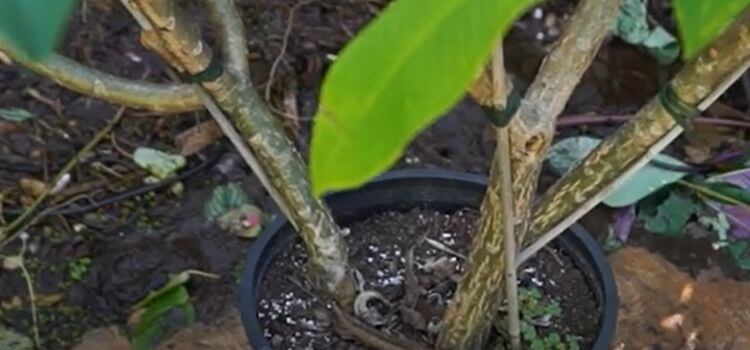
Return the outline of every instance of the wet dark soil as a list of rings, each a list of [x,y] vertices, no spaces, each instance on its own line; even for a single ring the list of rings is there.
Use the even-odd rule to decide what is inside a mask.
[[[85,329],[114,323],[124,327],[133,304],[167,279],[169,274],[192,268],[221,275],[220,281],[194,280],[188,286],[200,320],[208,322],[234,304],[234,290],[245,250],[251,242],[228,235],[201,219],[201,206],[216,185],[232,181],[239,182],[253,200],[268,212],[273,212],[274,205],[251,172],[243,165],[234,151],[227,150],[217,164],[184,180],[185,192],[179,197],[162,190],[73,214],[50,215],[27,230],[33,239],[25,260],[32,275],[39,302],[41,330],[45,348],[64,349],[75,343]],[[290,27],[290,12],[297,0],[236,0],[247,30],[253,83],[261,90],[271,83],[271,104],[286,111],[281,100],[290,96],[300,118],[281,118],[305,155],[321,80],[334,55],[386,4],[386,0],[350,1],[313,1],[297,7]],[[6,221],[32,200],[17,183],[26,178],[48,181],[114,114],[119,107],[77,94],[21,68],[0,62],[0,108],[25,108],[37,117],[23,123],[0,122],[0,189]],[[125,119],[73,172],[69,191],[50,199],[53,205],[73,200],[73,207],[99,203],[121,193],[142,188],[145,174],[127,155],[140,145],[177,153],[176,135],[210,118],[202,111],[172,115],[127,110]],[[137,25],[116,0],[82,1],[58,52],[82,63],[119,76],[155,82],[172,81],[164,61],[139,45]],[[565,114],[633,112],[652,95],[672,67],[662,67],[641,52],[614,39],[605,44],[568,105]],[[466,99],[418,136],[395,167],[443,168],[486,175],[494,145],[492,132],[476,104]],[[532,11],[515,24],[506,41],[506,61],[520,87],[527,86],[559,31],[563,16],[573,9],[570,0],[545,1],[538,16]],[[31,335],[28,297],[23,279],[16,271],[0,271],[0,325]],[[561,129],[560,135],[591,133],[608,136],[614,125]],[[679,255],[668,241],[644,241],[644,245],[668,256]],[[188,168],[201,164],[218,152],[214,147],[188,158]],[[743,110],[747,106],[741,88],[735,88],[728,103]],[[280,54],[287,28],[291,30],[274,79],[270,79],[270,67]],[[16,254],[20,245],[17,240],[0,250],[4,255]],[[195,15],[203,16],[199,1],[185,1]],[[683,243],[700,252],[706,242],[687,240]],[[669,9],[660,9],[659,22],[669,24]],[[594,225],[610,223],[609,216],[591,217]],[[119,176],[95,166],[95,162],[103,164]],[[543,175],[543,185],[554,180]],[[558,23],[553,29],[544,22]]]
[[[414,209],[407,212],[386,212],[349,226],[347,238],[350,261],[363,278],[360,290],[362,296],[373,291],[383,298],[377,317],[365,314],[363,318],[387,333],[400,334],[429,346],[434,342],[441,316],[451,299],[463,269],[464,259],[477,225],[478,214],[475,210],[465,209],[446,214],[427,209]],[[330,303],[315,296],[305,278],[306,254],[300,243],[280,251],[270,264],[260,289],[259,316],[267,338],[276,349],[362,349],[362,344],[340,337],[333,328],[334,316],[330,308]],[[564,249],[554,244],[520,269],[519,284],[521,288],[538,289],[542,294],[541,302],[557,301],[562,311],[560,316],[547,319],[543,326],[537,327],[542,335],[554,332],[560,334],[580,337],[580,345],[584,348],[591,344],[598,330],[599,306],[587,280]],[[416,313],[401,313],[406,294],[417,293],[420,288],[425,290],[411,308]],[[417,285],[409,283],[407,269],[410,249],[414,249],[413,269],[418,281]],[[497,332],[493,332],[492,342],[502,341]],[[432,242],[438,242],[448,249],[440,249]]]

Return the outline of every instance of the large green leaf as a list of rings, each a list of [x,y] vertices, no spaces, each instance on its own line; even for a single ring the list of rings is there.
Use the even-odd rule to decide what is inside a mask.
[[[41,59],[53,51],[60,33],[66,23],[71,10],[76,1],[72,0],[4,0],[0,5],[0,42],[6,43],[12,49],[35,59]]]
[[[331,68],[324,82],[311,145],[311,177],[314,194],[319,195],[327,191],[356,187],[384,170],[396,161],[411,138],[460,99],[507,28],[522,11],[536,0],[397,0],[387,8],[345,48]]]
[[[750,0],[673,0],[674,12],[680,27],[680,31],[683,47],[683,54],[685,58],[691,58],[707,44],[718,36],[750,2]]]

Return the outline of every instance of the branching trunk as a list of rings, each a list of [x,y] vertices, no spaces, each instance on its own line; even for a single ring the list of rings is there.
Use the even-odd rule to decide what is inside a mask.
[[[554,133],[554,119],[560,114],[581,77],[590,64],[612,25],[619,8],[620,0],[582,0],[568,24],[566,30],[557,45],[543,63],[535,80],[528,90],[517,114],[510,126],[512,157],[516,236],[521,243],[526,229],[525,221],[535,192],[541,165]],[[502,287],[504,280],[503,218],[501,214],[501,186],[498,166],[499,162],[493,161],[489,186],[482,204],[479,231],[474,240],[466,271],[450,307],[444,316],[443,329],[438,340],[438,348],[444,350],[480,348],[503,298]]]
[[[236,128],[244,138],[260,162],[273,190],[278,194],[281,200],[280,206],[288,208],[291,215],[289,219],[297,229],[304,241],[307,249],[311,280],[319,289],[335,298],[344,306],[351,305],[355,291],[346,256],[346,250],[340,230],[333,220],[330,213],[323,203],[312,195],[302,160],[292,144],[286,137],[279,122],[269,111],[245,75],[246,67],[239,60],[243,49],[225,48],[230,61],[234,60],[217,79],[202,82],[202,87],[209,93],[216,103],[233,121]],[[172,0],[123,0],[145,29],[142,34],[142,42],[165,58],[173,67],[184,74],[194,75],[203,72],[211,64],[213,53]],[[221,34],[238,37],[236,25],[234,29],[227,27]],[[222,13],[221,9],[215,9],[214,14],[220,17],[232,14]]]
[[[568,173],[544,195],[533,210],[529,241],[534,241],[533,248],[522,255],[526,258],[568,227],[601,201],[606,194],[644,165],[681,133],[682,129],[663,107],[657,95],[630,121],[605,140],[579,165]],[[674,90],[681,99],[703,111],[736,80],[741,76],[750,64],[750,8],[748,8],[728,30],[703,51],[701,55],[687,64],[671,81]],[[544,240],[537,241],[544,235]]]
[[[34,72],[50,79],[62,86],[80,93],[114,103],[131,107],[148,109],[153,111],[169,113],[175,113],[191,111],[202,109],[202,105],[197,93],[196,87],[188,84],[159,84],[131,80],[119,77],[90,68],[63,56],[56,54],[42,61],[33,61],[14,54],[10,49],[6,53],[16,62]],[[1,51],[4,45],[0,44]]]

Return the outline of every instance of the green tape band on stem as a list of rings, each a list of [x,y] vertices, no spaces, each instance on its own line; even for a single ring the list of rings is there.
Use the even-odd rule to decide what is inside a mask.
[[[516,88],[514,87],[511,91],[506,100],[506,109],[500,110],[490,107],[483,107],[486,116],[491,123],[497,127],[503,127],[507,126],[518,110],[521,104],[522,97]]]
[[[187,74],[180,74],[180,78],[187,83],[200,83],[217,80],[223,73],[223,66],[221,61],[218,55],[213,55],[211,60],[208,66],[202,71],[193,75]]]
[[[658,95],[663,107],[677,123],[685,129],[690,128],[693,119],[700,114],[700,110],[694,106],[681,99],[674,90],[671,84],[667,84]]]

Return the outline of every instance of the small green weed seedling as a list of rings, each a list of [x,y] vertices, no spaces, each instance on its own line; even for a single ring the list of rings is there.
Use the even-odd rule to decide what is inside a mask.
[[[72,280],[80,282],[84,279],[88,272],[91,265],[91,259],[88,257],[83,257],[70,261],[68,264],[68,277]]]
[[[532,288],[519,288],[519,299],[521,315],[521,334],[523,343],[527,349],[536,350],[576,350],[580,349],[580,337],[575,335],[561,335],[556,332],[543,332],[540,330],[548,326],[561,316],[562,310],[558,301],[554,300],[545,300],[539,289],[531,287]],[[503,333],[507,326],[507,317],[503,317],[496,328]]]

